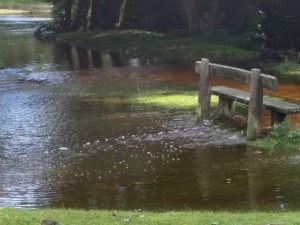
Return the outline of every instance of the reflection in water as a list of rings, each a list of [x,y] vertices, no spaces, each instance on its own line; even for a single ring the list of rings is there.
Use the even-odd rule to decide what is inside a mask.
[[[90,62],[89,57],[88,50],[77,46],[76,49],[78,57],[79,67],[79,69],[84,70],[89,69],[90,65],[89,64]]]
[[[168,109],[158,109],[150,105],[139,105],[127,100],[145,93],[177,90],[180,85],[197,86],[197,77],[190,68],[153,66],[153,59],[130,59],[122,52],[107,53],[59,44],[41,42],[32,38],[31,34],[28,30],[15,36],[8,32],[0,32],[1,40],[8,44],[0,46],[0,51],[8,53],[0,55],[0,63],[6,66],[0,70],[0,207],[4,206],[32,208],[52,207],[118,209],[217,209],[263,209],[274,210],[299,209],[300,161],[298,153],[284,153],[261,154],[255,149],[249,149],[244,145],[245,139],[243,132],[235,126],[222,123],[213,122],[211,126],[199,126],[195,124],[195,110]],[[279,92],[283,95],[293,94],[294,98],[299,98],[298,86],[283,84]],[[297,90],[292,94],[283,90]],[[216,79],[216,83],[225,81]]]
[[[261,163],[259,163],[259,159],[258,155],[259,154],[261,153],[259,151],[257,152],[258,154],[253,154],[253,153],[250,148],[248,151],[249,157],[250,165],[248,173],[249,181],[249,195],[250,207],[254,209],[258,208],[260,207],[259,200],[261,199],[260,195],[262,192],[263,185],[262,178],[260,175],[262,173],[261,169]]]
[[[55,51],[54,50],[55,63],[60,64],[65,63],[69,69],[74,70],[98,69],[106,67],[117,67],[130,66],[134,67],[145,66],[149,66],[155,64],[153,59],[140,58],[132,59],[128,59],[125,52],[121,51],[102,52],[99,50],[91,49],[87,49],[77,46],[74,47],[70,45],[62,43],[57,43],[54,45]]]
[[[94,68],[98,69],[102,67],[103,67],[103,61],[101,52],[98,50],[91,50],[91,52],[92,64]]]
[[[114,52],[110,52],[110,54],[113,68],[114,67],[120,67],[125,66],[127,65],[127,61],[128,61],[125,57],[125,53],[121,51],[116,51]]]

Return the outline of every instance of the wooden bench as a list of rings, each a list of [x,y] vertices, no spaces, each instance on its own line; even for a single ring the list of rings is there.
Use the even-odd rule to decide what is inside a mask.
[[[290,114],[296,113],[300,112],[300,105],[290,102],[285,101],[287,100],[273,98],[269,96],[263,96],[263,104],[264,108],[271,111],[271,123],[272,125],[280,123]],[[226,108],[220,106],[222,101],[228,101],[227,105],[232,106],[233,101],[239,102],[244,104],[249,105],[250,99],[249,92],[242,91],[235,89],[223,86],[219,86],[211,88],[211,93],[220,97],[219,106],[219,116],[225,116],[229,118],[233,117],[232,109],[226,111]]]
[[[247,136],[247,140],[254,140],[259,136],[261,129],[261,121],[263,108],[271,111],[271,122],[272,126],[281,122],[290,114],[296,113],[300,112],[300,104],[292,103],[285,100],[263,95],[263,88],[275,91],[278,90],[278,82],[276,77],[259,73],[261,71],[257,69],[253,69],[250,71],[241,69],[217,64],[209,63],[208,59],[202,59],[201,63],[198,61],[195,68],[196,72],[200,74],[199,95],[199,100],[198,98],[201,113],[199,116],[201,121],[209,119],[210,113],[210,100],[211,94],[219,96],[219,100],[218,111],[219,117],[224,117],[231,118],[233,115],[233,102],[238,102],[249,105],[248,117]],[[250,92],[247,92],[223,86],[211,87],[211,76],[221,76],[245,83],[250,84]]]

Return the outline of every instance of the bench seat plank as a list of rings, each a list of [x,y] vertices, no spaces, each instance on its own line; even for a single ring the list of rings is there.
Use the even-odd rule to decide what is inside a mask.
[[[284,114],[286,115],[300,112],[300,104],[292,103],[293,102],[288,102],[285,100],[278,99],[267,96],[263,96],[263,104],[266,109],[271,111],[274,112]],[[250,100],[249,93],[244,91],[239,90],[223,86],[218,86],[216,87],[212,87],[211,92],[211,93],[220,97],[223,98],[239,102],[248,105]]]

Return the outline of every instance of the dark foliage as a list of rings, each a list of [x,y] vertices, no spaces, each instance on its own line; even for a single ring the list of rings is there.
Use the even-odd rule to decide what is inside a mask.
[[[208,31],[221,30],[225,31],[239,37],[244,47],[256,48],[260,48],[266,45],[269,48],[300,51],[300,14],[298,13],[300,9],[300,0],[294,0],[215,0],[150,0],[146,1],[136,0],[47,0],[54,5],[54,14],[63,30],[67,31],[74,30],[99,29],[117,29],[121,28],[142,29],[164,32],[174,32],[183,34],[196,35],[204,33]]]

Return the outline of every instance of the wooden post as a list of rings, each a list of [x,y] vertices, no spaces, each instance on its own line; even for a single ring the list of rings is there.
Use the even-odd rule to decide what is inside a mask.
[[[202,58],[201,68],[200,72],[199,83],[199,90],[198,101],[200,109],[200,115],[198,115],[197,121],[199,122],[203,122],[203,120],[207,120],[209,119],[210,111],[210,105],[211,91],[211,87],[209,69],[209,60],[204,58]]]
[[[252,69],[251,72],[250,93],[249,111],[248,116],[247,136],[247,140],[251,141],[256,139],[259,137],[261,129],[262,112],[263,104],[263,89],[262,82],[261,73],[259,69]]]
[[[218,117],[219,119],[224,118],[228,119],[232,119],[233,115],[233,100],[231,100],[223,98],[220,95],[219,99],[218,108],[217,107]]]
[[[271,111],[271,126],[274,128],[284,121],[285,120],[287,116],[286,114],[278,113]]]

